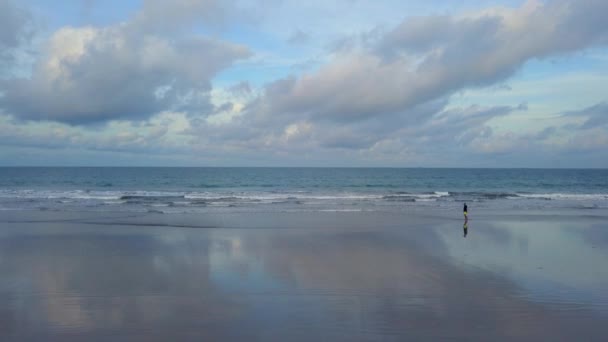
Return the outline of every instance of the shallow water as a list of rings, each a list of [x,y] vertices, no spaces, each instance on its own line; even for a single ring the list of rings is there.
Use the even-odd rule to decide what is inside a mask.
[[[167,218],[162,215],[76,214],[32,212],[28,215],[3,216],[0,237],[0,340],[18,341],[37,340],[139,340],[143,341],[219,339],[260,340],[402,340],[406,338],[452,338],[460,340],[563,339],[603,340],[608,310],[608,275],[604,266],[608,258],[608,238],[605,221],[597,218],[559,219],[531,217],[497,218],[487,217],[469,220],[467,237],[463,237],[462,221],[458,219],[352,213],[319,213],[315,214],[186,216]]]

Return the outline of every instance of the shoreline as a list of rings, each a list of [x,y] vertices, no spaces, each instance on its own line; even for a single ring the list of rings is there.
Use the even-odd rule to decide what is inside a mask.
[[[432,210],[432,208],[413,208],[409,210],[398,211],[386,210],[362,210],[358,211],[344,210],[305,210],[287,211],[241,210],[177,213],[168,213],[153,211],[109,211],[87,210],[48,210],[14,209],[0,210],[0,223],[41,222],[49,221],[58,222],[79,222],[84,224],[93,222],[97,219],[107,218],[111,223],[113,219],[125,218],[129,222],[134,221],[152,224],[156,222],[163,222],[162,226],[180,228],[187,228],[182,222],[204,222],[210,220],[214,221],[214,226],[192,224],[191,228],[230,228],[231,223],[240,227],[246,222],[246,218],[262,218],[272,216],[272,220],[268,220],[264,224],[290,226],[298,222],[292,222],[292,218],[311,220],[315,218],[322,220],[338,216],[355,217],[355,221],[346,221],[350,226],[359,224],[358,219],[369,220],[381,219],[391,224],[398,224],[405,221],[410,223],[421,221],[437,223],[445,222],[464,221],[463,213],[458,210]],[[574,208],[568,209],[559,208],[510,210],[496,209],[478,209],[470,206],[468,220],[472,222],[495,221],[528,221],[540,220],[562,222],[576,221],[581,218],[593,220],[601,220],[608,219],[608,209],[578,209]],[[234,224],[228,219],[234,218]]]

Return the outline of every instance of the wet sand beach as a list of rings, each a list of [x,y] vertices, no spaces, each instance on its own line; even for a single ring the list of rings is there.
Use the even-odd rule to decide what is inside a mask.
[[[0,211],[0,341],[169,341],[232,340],[325,341],[478,340],[605,340],[608,317],[608,216],[603,210],[564,212],[525,212],[514,214],[487,213],[470,217],[465,238],[461,216],[404,213],[360,212],[180,214],[18,211]]]

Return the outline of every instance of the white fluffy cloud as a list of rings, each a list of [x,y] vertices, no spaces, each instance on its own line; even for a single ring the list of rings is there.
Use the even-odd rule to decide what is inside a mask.
[[[221,141],[239,142],[244,146],[284,148],[290,142],[295,150],[303,145],[282,138],[288,129],[305,122],[308,126],[306,145],[319,149],[334,149],[371,150],[389,141],[394,149],[397,140],[403,149],[446,153],[457,148],[482,153],[503,153],[531,146],[541,146],[538,137],[511,131],[496,131],[487,123],[491,119],[527,109],[525,105],[446,109],[453,94],[467,88],[490,86],[504,81],[530,60],[576,52],[608,43],[608,26],[600,13],[608,13],[608,3],[601,1],[560,1],[545,3],[530,1],[515,9],[501,7],[460,15],[407,18],[395,28],[383,33],[377,30],[365,36],[360,43],[337,51],[332,61],[312,73],[278,80],[267,85],[263,94],[245,108],[242,114],[231,123],[222,126],[202,127],[199,134]],[[588,121],[601,120],[595,116]]]
[[[376,116],[391,115],[423,103],[447,96],[466,88],[491,85],[506,79],[529,60],[578,51],[590,47],[608,44],[608,27],[602,13],[608,13],[608,1],[564,1],[544,3],[531,1],[516,9],[499,8],[458,16],[447,16],[408,18],[396,28],[383,34],[376,34],[366,37],[363,48],[338,52],[333,61],[313,73],[277,82],[269,86],[262,108],[276,115],[308,116],[326,120],[349,121],[363,120]]]
[[[196,106],[202,114],[211,108],[207,95],[211,88],[210,80],[218,72],[238,60],[249,56],[251,51],[247,47],[203,36],[176,37],[170,30],[161,31],[151,29],[150,20],[159,19],[160,13],[167,13],[168,17],[160,21],[168,25],[172,21],[182,21],[198,12],[207,13],[205,5],[213,6],[214,2],[181,1],[172,7],[173,11],[165,11],[162,2],[153,1],[144,3],[143,10],[137,13],[130,21],[109,27],[66,27],[55,32],[50,38],[30,77],[19,79],[11,79],[3,83],[4,98],[0,98],[0,104],[6,112],[22,119],[59,121],[70,123],[84,123],[105,121],[113,119],[141,119],[162,111],[183,106]]]

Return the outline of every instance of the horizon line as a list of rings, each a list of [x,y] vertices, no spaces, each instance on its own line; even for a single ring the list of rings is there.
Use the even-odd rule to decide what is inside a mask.
[[[608,170],[608,167],[486,167],[482,166],[474,167],[450,166],[165,166],[157,166],[135,165],[130,166],[122,165],[103,165],[99,166],[89,165],[0,165],[0,168],[175,168],[239,168],[279,168],[290,169],[299,168],[322,169],[537,169],[541,170],[543,169],[580,170],[586,170],[590,169],[597,170]]]

